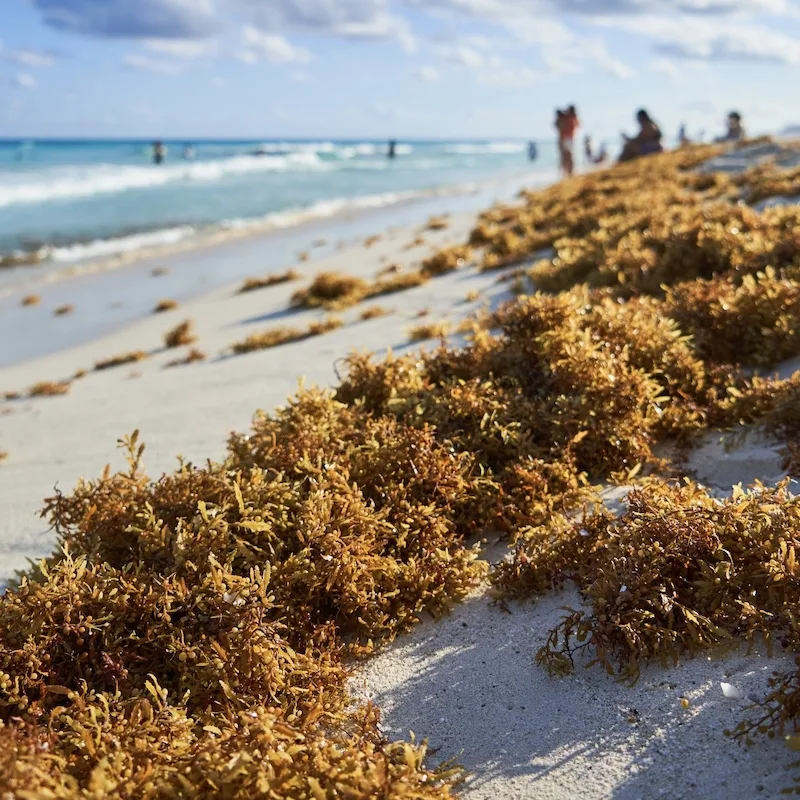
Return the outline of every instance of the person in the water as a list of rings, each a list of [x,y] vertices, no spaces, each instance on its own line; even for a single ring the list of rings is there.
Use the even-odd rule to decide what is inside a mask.
[[[397,142],[394,140],[390,140],[388,148],[388,159],[395,159],[396,155]]]
[[[168,150],[161,140],[156,140],[153,144],[153,164],[160,164],[164,162]]]

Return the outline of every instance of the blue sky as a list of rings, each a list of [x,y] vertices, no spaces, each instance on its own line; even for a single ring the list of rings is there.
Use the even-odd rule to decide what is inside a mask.
[[[778,130],[800,120],[800,0],[2,0],[0,11],[0,136],[186,137],[435,137],[490,138],[551,136],[554,107],[577,103],[586,130],[603,139],[634,128],[633,112],[645,105],[671,136],[684,121],[691,132],[720,133],[724,114],[733,107],[742,111],[751,132]]]

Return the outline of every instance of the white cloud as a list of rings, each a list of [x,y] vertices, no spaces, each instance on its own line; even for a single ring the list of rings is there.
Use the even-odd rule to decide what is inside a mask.
[[[23,89],[35,89],[38,85],[37,79],[32,75],[25,73],[17,73],[12,79],[12,83],[16,86]]]
[[[55,55],[50,52],[31,49],[23,49],[2,54],[4,59],[27,67],[36,68],[48,67],[52,66],[55,60]]]
[[[676,64],[671,60],[667,58],[655,58],[649,65],[649,70],[656,73],[662,74],[674,80],[678,80],[680,77],[680,70]]]
[[[348,38],[397,38],[407,52],[412,52],[417,48],[408,23],[404,18],[391,12],[387,0],[267,0],[232,0],[250,14],[254,24],[262,30],[272,32],[298,30],[311,33]]]
[[[297,63],[302,64],[311,61],[311,54],[304,48],[295,46],[282,36],[275,34],[269,34],[263,33],[252,26],[246,26],[242,32],[242,39],[245,49],[238,57],[246,63],[253,63],[262,58],[270,63],[281,64]]]
[[[763,25],[751,23],[747,24],[727,21],[645,16],[606,24],[632,31],[650,37],[655,41],[657,52],[666,57],[699,61],[758,61],[767,63],[790,64],[800,64],[800,39],[768,28]]]
[[[509,87],[521,87],[528,86],[540,80],[542,76],[530,67],[509,65],[489,70],[485,70],[478,73],[478,82],[483,85]]]
[[[609,53],[606,43],[602,38],[577,40],[574,49],[576,58],[582,58],[595,64],[602,70],[608,74],[619,79],[629,79],[633,74],[632,70],[623,62]]]
[[[219,45],[216,40],[190,39],[148,39],[143,42],[144,47],[150,51],[178,58],[191,59],[215,55],[219,50]]]
[[[421,9],[437,9],[456,15],[466,15],[490,20],[503,24],[517,24],[522,18],[531,22],[542,21],[548,15],[562,14],[588,17],[623,16],[669,12],[682,12],[701,15],[726,15],[736,13],[786,13],[791,7],[788,0],[527,0],[523,2],[519,0],[405,0],[408,5]]]
[[[241,62],[250,65],[256,65],[259,61],[259,56],[253,51],[242,50],[234,53],[234,57]]]
[[[172,63],[158,60],[142,54],[134,53],[128,53],[123,57],[122,62],[124,66],[136,70],[169,75],[175,75],[180,73],[180,67]]]
[[[424,65],[417,68],[414,72],[415,76],[420,80],[424,82],[438,82],[441,78],[441,72],[433,66],[428,65]]]
[[[465,44],[457,44],[455,45],[446,45],[439,48],[439,54],[441,58],[450,63],[470,68],[478,68],[484,65],[486,58],[483,53],[476,49]]]

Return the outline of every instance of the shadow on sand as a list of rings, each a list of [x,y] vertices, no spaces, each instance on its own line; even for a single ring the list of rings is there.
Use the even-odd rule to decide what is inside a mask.
[[[748,751],[725,737],[722,731],[735,726],[745,713],[743,703],[724,700],[719,689],[719,680],[733,681],[749,692],[763,693],[770,671],[783,665],[759,656],[730,656],[720,662],[698,657],[672,669],[648,668],[634,687],[615,680],[598,667],[579,666],[576,676],[553,678],[535,663],[536,652],[567,606],[579,607],[576,592],[562,592],[528,606],[513,605],[511,614],[490,605],[486,594],[468,600],[442,622],[426,622],[367,665],[355,683],[383,709],[387,736],[428,738],[434,762],[457,759],[471,774],[462,795],[469,800],[524,798],[718,798],[773,797],[789,782],[787,768],[793,759],[785,747],[765,740]],[[690,700],[688,710],[681,705],[682,696]]]

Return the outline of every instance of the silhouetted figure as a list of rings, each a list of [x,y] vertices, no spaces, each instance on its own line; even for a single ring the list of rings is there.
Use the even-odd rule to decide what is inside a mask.
[[[678,138],[680,146],[685,146],[691,143],[687,134],[686,125],[683,123],[681,123],[679,130]]]
[[[584,152],[587,163],[593,163],[593,152],[592,141],[591,136],[587,135],[584,138]]]
[[[153,160],[154,164],[161,164],[165,160],[167,152],[166,146],[159,139],[153,143]]]
[[[533,162],[537,160],[538,156],[538,148],[535,142],[531,141],[528,145],[528,155],[529,161]]]
[[[397,142],[394,140],[390,140],[388,148],[388,159],[395,159],[396,155]]]
[[[736,111],[732,111],[728,114],[727,121],[727,130],[725,136],[717,139],[718,142],[734,142],[746,138],[745,131],[742,122],[742,118],[740,113]]]
[[[622,162],[631,160],[643,156],[663,152],[663,147],[661,143],[662,135],[660,128],[651,118],[645,109],[640,109],[636,116],[640,129],[637,135],[631,138],[622,133],[625,143],[619,161]]]

